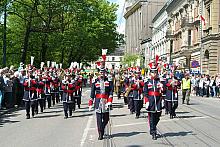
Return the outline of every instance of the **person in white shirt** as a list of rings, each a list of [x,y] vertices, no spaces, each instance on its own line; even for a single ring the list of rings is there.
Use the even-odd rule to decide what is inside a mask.
[[[204,94],[204,75],[201,75],[199,85],[200,96],[202,96],[203,98]]]

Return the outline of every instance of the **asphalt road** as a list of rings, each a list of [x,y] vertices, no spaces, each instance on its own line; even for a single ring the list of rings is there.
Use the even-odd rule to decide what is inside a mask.
[[[216,147],[220,146],[220,99],[212,98],[203,98],[193,97],[191,101],[191,105],[185,105],[179,104],[177,112],[178,117],[171,120],[168,115],[164,115],[164,111],[158,126],[158,130],[161,135],[156,141],[152,140],[149,131],[147,121],[147,114],[142,108],[141,118],[135,120],[135,115],[130,115],[127,106],[123,106],[123,100],[118,100],[115,98],[113,106],[114,106],[113,111],[111,111],[111,120],[105,132],[112,135],[101,141],[97,140],[98,136],[97,136],[95,116],[94,112],[88,112],[88,108],[87,104],[90,92],[89,89],[85,89],[83,95],[83,103],[81,109],[77,109],[72,118],[64,119],[62,104],[59,104],[50,109],[46,109],[46,111],[29,120],[25,120],[25,111],[22,110],[11,112],[0,117],[0,147],[148,147],[146,146],[155,147],[166,146],[189,147],[201,147],[205,146]]]

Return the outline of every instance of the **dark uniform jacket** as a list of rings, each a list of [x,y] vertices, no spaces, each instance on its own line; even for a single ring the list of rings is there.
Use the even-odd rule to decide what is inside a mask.
[[[97,78],[93,83],[92,85],[90,99],[89,101],[89,105],[90,107],[93,103],[94,100],[94,106],[97,113],[104,113],[109,111],[106,105],[108,102],[112,103],[113,93],[113,86],[111,85],[110,84],[107,78],[103,79]]]
[[[148,112],[158,112],[162,111],[162,102],[161,104],[162,99],[162,95],[161,91],[163,90],[163,84],[157,79],[150,79],[146,81],[145,80],[144,89],[144,98],[145,103],[148,102],[149,102],[149,105],[147,109]]]

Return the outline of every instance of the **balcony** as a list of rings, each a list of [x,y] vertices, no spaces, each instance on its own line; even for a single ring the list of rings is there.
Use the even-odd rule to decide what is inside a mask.
[[[191,28],[195,27],[194,26],[191,20],[190,22],[190,19],[185,17],[184,17],[181,19],[181,28],[187,27]]]
[[[166,32],[166,38],[173,39],[174,38],[174,34],[171,32],[173,31],[168,29]]]

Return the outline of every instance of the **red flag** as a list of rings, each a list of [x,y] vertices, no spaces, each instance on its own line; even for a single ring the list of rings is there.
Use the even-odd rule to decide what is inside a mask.
[[[201,21],[203,21],[205,27],[206,24],[205,19],[201,14],[200,18],[201,16]]]

